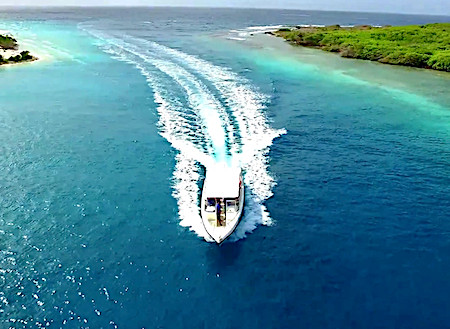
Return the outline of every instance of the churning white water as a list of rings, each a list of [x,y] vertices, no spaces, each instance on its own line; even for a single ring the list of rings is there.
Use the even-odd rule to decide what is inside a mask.
[[[249,81],[226,68],[218,66],[199,58],[148,40],[122,35],[106,34],[87,26],[83,25],[79,27],[96,38],[99,46],[114,58],[134,65],[146,79],[153,94],[159,116],[159,124],[160,134],[178,151],[174,173],[174,189],[173,196],[177,199],[180,225],[188,227],[206,240],[210,241],[201,221],[199,210],[199,182],[202,177],[201,166],[207,167],[217,162],[226,162],[244,168],[244,180],[246,187],[245,212],[240,225],[229,239],[236,240],[243,238],[260,224],[269,225],[273,222],[263,203],[271,196],[275,182],[268,170],[268,156],[269,148],[274,139],[285,133],[285,130],[275,130],[270,127],[264,113],[267,97],[254,88]]]

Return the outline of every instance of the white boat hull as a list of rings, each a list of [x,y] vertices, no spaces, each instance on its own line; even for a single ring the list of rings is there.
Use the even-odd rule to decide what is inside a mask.
[[[205,206],[207,201],[207,197],[204,190],[202,190],[201,205],[201,216],[203,224],[208,234],[216,243],[220,244],[228,238],[235,230],[240,222],[244,206],[244,184],[242,183],[240,187],[239,203],[239,207],[238,211],[230,213],[225,210],[226,216],[224,225],[218,226],[216,220],[214,220],[213,216],[217,216],[216,212],[213,213],[205,211]]]

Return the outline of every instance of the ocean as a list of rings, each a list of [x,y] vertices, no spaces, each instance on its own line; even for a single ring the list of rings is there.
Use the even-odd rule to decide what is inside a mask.
[[[448,22],[450,17],[314,11],[186,8],[5,8],[0,11],[0,30],[12,32],[23,46],[41,59],[36,62],[0,68],[0,328],[322,328],[450,328],[450,74],[342,58],[319,50],[298,48],[263,33],[283,25],[313,24],[324,25],[397,25]],[[199,196],[206,168],[219,161],[243,167],[246,198],[243,218],[235,233],[221,247],[211,242],[199,218]]]

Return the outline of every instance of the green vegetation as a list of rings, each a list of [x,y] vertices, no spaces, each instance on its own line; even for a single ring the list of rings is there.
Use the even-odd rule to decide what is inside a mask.
[[[19,53],[21,54],[17,54],[8,58],[4,58],[1,54],[0,57],[0,65],[2,64],[6,64],[17,63],[27,61],[31,61],[35,59],[32,55],[30,55],[29,51],[23,51]],[[5,35],[0,35],[0,49],[7,50],[17,50],[18,46],[17,42],[13,37]]]
[[[8,64],[17,63],[21,62],[34,60],[35,59],[33,56],[32,57],[28,51],[22,51],[21,53],[14,56],[10,56],[8,59],[2,58],[4,57],[0,55],[0,65],[3,64]]]
[[[298,27],[291,29],[282,28],[273,34],[279,36],[294,44],[310,47],[316,47],[326,51],[337,52],[344,57],[377,61],[383,63],[435,69],[450,72],[450,23],[437,23],[424,25],[372,27],[367,25],[351,27],[341,27],[337,25],[325,27]]]
[[[13,37],[6,35],[0,35],[0,48],[7,50],[10,49],[14,50],[18,48],[17,39],[16,41]]]
[[[16,63],[24,61],[28,61],[34,58],[28,53],[30,52],[27,51],[22,51],[21,53],[15,56],[11,56],[7,61],[8,62],[14,62]]]

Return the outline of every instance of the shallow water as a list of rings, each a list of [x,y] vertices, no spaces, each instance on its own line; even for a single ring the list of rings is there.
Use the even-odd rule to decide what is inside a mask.
[[[450,111],[448,74],[344,59],[321,51],[299,48],[258,33],[278,24],[407,24],[449,20],[444,17],[285,11],[194,9],[56,9],[12,10],[1,13],[0,30],[11,30],[43,59],[37,63],[0,68],[0,168],[0,324],[14,328],[203,328],[286,328],[445,328],[448,324],[450,204]],[[219,247],[210,242],[198,218],[198,197],[205,166],[220,160],[245,167],[246,205],[243,221],[229,242]]]

